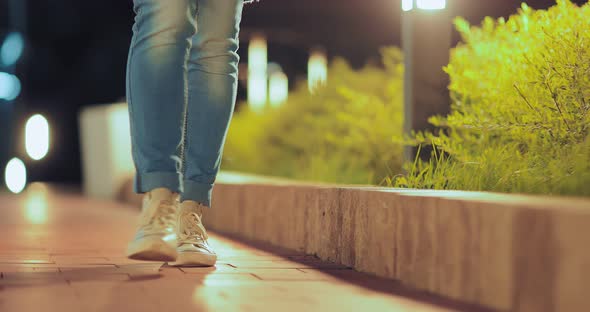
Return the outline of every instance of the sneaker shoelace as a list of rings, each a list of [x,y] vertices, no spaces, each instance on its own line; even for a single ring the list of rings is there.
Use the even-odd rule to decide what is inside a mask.
[[[186,212],[181,215],[180,222],[181,222],[180,227],[183,231],[179,234],[179,238],[182,243],[188,243],[206,247],[205,245],[208,238],[208,235],[201,221],[201,217],[198,213],[194,212]]]
[[[174,228],[175,224],[175,216],[176,210],[175,205],[171,202],[166,200],[162,200],[158,206],[156,211],[145,226],[148,230],[149,229]]]

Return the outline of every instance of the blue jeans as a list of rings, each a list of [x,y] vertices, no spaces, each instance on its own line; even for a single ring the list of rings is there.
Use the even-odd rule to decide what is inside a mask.
[[[210,207],[212,189],[220,166],[223,147],[236,100],[238,61],[238,34],[244,0],[134,0],[135,20],[127,67],[127,99],[129,107],[133,158],[136,169],[134,188],[137,193],[145,193],[161,186],[181,194],[181,200],[193,200]]]

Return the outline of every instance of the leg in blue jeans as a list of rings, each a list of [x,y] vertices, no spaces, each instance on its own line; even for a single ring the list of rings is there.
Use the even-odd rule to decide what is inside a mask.
[[[181,194],[181,200],[191,200],[210,206],[212,187],[219,169],[224,141],[234,107],[237,89],[238,35],[243,0],[134,0],[135,20],[127,70],[127,91],[130,114],[133,158],[136,167],[135,192],[143,193],[162,187]]]
[[[185,143],[184,150],[183,191],[181,195],[181,200],[193,200],[210,206],[211,191],[217,174],[219,170],[224,143],[236,99],[238,78],[237,78],[239,57],[237,53],[239,25],[242,12],[243,0],[197,0],[197,33],[192,39],[192,48],[189,55],[188,64],[188,97],[186,114]]]

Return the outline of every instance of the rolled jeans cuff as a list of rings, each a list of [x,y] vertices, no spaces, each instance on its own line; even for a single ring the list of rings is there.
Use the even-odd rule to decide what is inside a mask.
[[[213,184],[185,180],[183,183],[183,188],[181,194],[180,201],[191,200],[202,204],[208,207],[211,207],[211,199]]]
[[[154,189],[159,188],[166,188],[173,192],[180,193],[180,188],[179,175],[174,172],[151,172],[147,173],[135,174],[134,185],[134,191],[139,194],[148,192]]]

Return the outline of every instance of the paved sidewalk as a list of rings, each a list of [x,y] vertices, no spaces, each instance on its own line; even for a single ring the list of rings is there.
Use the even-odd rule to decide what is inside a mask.
[[[334,264],[322,262],[313,257],[264,247],[256,247],[216,235],[212,235],[212,245],[220,256],[215,268],[173,268],[157,262],[139,262],[126,259],[124,253],[127,241],[132,237],[138,211],[132,207],[105,201],[90,200],[73,193],[58,192],[45,185],[33,183],[23,195],[0,194],[0,311],[192,311],[437,311],[472,310],[467,307],[445,300],[405,290],[394,282],[375,278]]]

